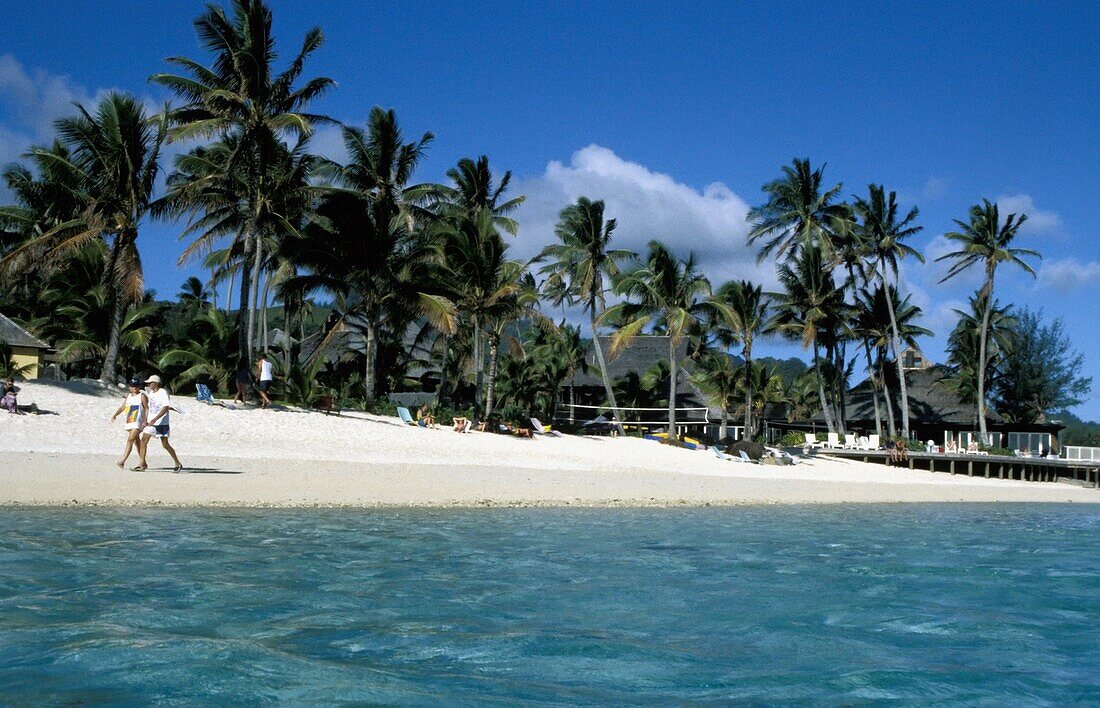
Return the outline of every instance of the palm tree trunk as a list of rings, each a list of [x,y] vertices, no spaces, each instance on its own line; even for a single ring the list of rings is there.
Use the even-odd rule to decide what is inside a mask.
[[[262,244],[257,236],[255,246],[252,280],[249,295],[249,300],[250,304],[248,313],[247,330],[248,341],[253,349],[255,349],[256,339],[256,320],[259,291],[259,282],[262,276],[262,271],[261,266],[263,257],[262,250]]]
[[[727,409],[724,405],[722,408],[722,416],[719,433],[719,440],[725,440],[728,436],[728,413]]]
[[[992,297],[995,272],[991,266],[987,266],[987,280],[983,287],[985,298],[985,302],[979,346],[979,359],[977,377],[977,404],[979,431],[982,444],[989,444],[986,419],[985,398],[985,379],[988,359],[987,342],[993,302]]]
[[[668,434],[670,440],[676,437],[676,406],[677,384],[677,363],[675,353],[675,340],[670,335],[669,340],[669,361],[670,381],[669,386],[668,419],[669,425]]]
[[[251,281],[252,271],[250,265],[254,254],[253,250],[254,242],[251,236],[246,236],[244,240],[244,251],[242,255],[241,278],[239,296],[239,301],[235,324],[238,334],[238,358],[244,368],[251,370],[252,358],[252,353],[250,333],[246,325],[248,313],[248,297],[251,290]]]
[[[881,260],[882,276],[891,324],[891,344],[896,362],[899,380],[899,390],[902,421],[902,435],[907,441],[910,437],[909,406],[907,392],[907,384],[904,372],[903,362],[900,355],[900,335],[893,300],[886,279],[885,260]],[[897,286],[893,292],[897,293]]]
[[[269,348],[268,306],[270,291],[270,276],[265,277],[262,295],[261,316],[261,327],[260,327],[262,343],[262,350],[266,352]]]
[[[875,370],[869,342],[864,340],[864,349],[868,367],[867,369],[872,388],[872,396],[874,408],[876,433],[881,439],[882,435],[882,419],[879,396],[879,378]]]
[[[291,362],[291,332],[290,309],[287,305],[285,298],[283,304],[284,339],[283,343],[284,355],[284,373],[288,375],[290,370]]]
[[[485,415],[487,420],[492,413],[494,407],[496,368],[497,370],[497,356],[499,345],[499,335],[492,332],[488,334],[489,344],[489,349],[488,374],[486,384],[486,411]]]
[[[473,336],[473,350],[475,377],[474,416],[475,421],[480,422],[481,418],[481,408],[483,385],[483,374],[481,344],[481,330],[480,323],[476,315],[472,316],[474,333]]]
[[[437,397],[438,401],[441,406],[446,404],[447,398],[446,385],[447,387],[447,369],[450,357],[449,335],[441,335],[442,339],[443,348],[440,369],[440,378]]]
[[[818,385],[818,391],[820,399],[820,403],[828,432],[835,433],[836,431],[830,412],[830,406],[827,399],[825,391],[824,379],[821,369],[821,363],[818,344],[815,337],[813,345],[815,373]]]
[[[233,290],[234,288],[236,271],[230,268],[229,278],[226,290],[226,307],[225,309],[227,313],[232,310],[233,296]]]
[[[611,384],[602,348],[596,327],[596,314],[593,308],[590,320],[593,338],[593,345],[599,366],[607,400],[611,408],[617,430],[620,436],[625,436],[625,431],[622,423],[622,419]]]
[[[124,235],[120,232],[115,237],[103,275],[103,283],[110,299],[111,315],[103,365],[99,380],[112,385],[116,383],[117,373],[117,362],[122,323],[125,311],[125,302],[116,273],[123,243]]]
[[[751,346],[744,346],[743,352],[745,363],[746,379],[744,430],[743,439],[751,441],[753,437],[752,402],[753,389],[752,384],[753,379],[752,374]]]
[[[889,434],[892,438],[897,436],[897,429],[894,411],[894,401],[887,380],[884,354],[880,350],[878,363],[879,367],[879,374],[882,381],[883,393],[887,416]]]
[[[374,400],[376,396],[376,333],[373,318],[369,318],[366,328],[365,359],[364,370],[364,392],[365,400],[369,402]]]

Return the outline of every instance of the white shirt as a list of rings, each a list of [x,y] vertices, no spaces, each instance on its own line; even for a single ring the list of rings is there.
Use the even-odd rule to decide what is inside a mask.
[[[265,359],[260,362],[261,371],[260,372],[260,381],[273,381],[273,366],[271,362]]]
[[[156,418],[160,411],[170,405],[170,400],[168,392],[165,389],[161,388],[154,392],[150,390],[146,392],[148,403],[148,420],[150,425],[169,425],[169,420],[170,412],[165,412],[161,418],[157,419]]]

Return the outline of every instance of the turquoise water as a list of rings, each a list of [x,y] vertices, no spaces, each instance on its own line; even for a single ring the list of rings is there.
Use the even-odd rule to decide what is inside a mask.
[[[197,702],[468,704],[472,703],[799,702],[861,703],[895,699],[912,703],[1100,703],[1100,507],[903,505],[675,510],[265,511],[192,511],[0,510],[0,703]]]

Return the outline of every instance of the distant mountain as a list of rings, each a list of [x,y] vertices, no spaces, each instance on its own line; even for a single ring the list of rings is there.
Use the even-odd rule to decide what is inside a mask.
[[[1064,445],[1100,447],[1100,423],[1093,421],[1085,421],[1068,410],[1064,410],[1051,415],[1050,419],[1062,422],[1066,427],[1062,434],[1062,441]]]

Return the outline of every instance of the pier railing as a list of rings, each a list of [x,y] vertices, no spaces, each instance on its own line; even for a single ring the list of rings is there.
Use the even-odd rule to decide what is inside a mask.
[[[1100,447],[1068,446],[1063,447],[1063,459],[1070,461],[1081,461],[1100,462]]]

